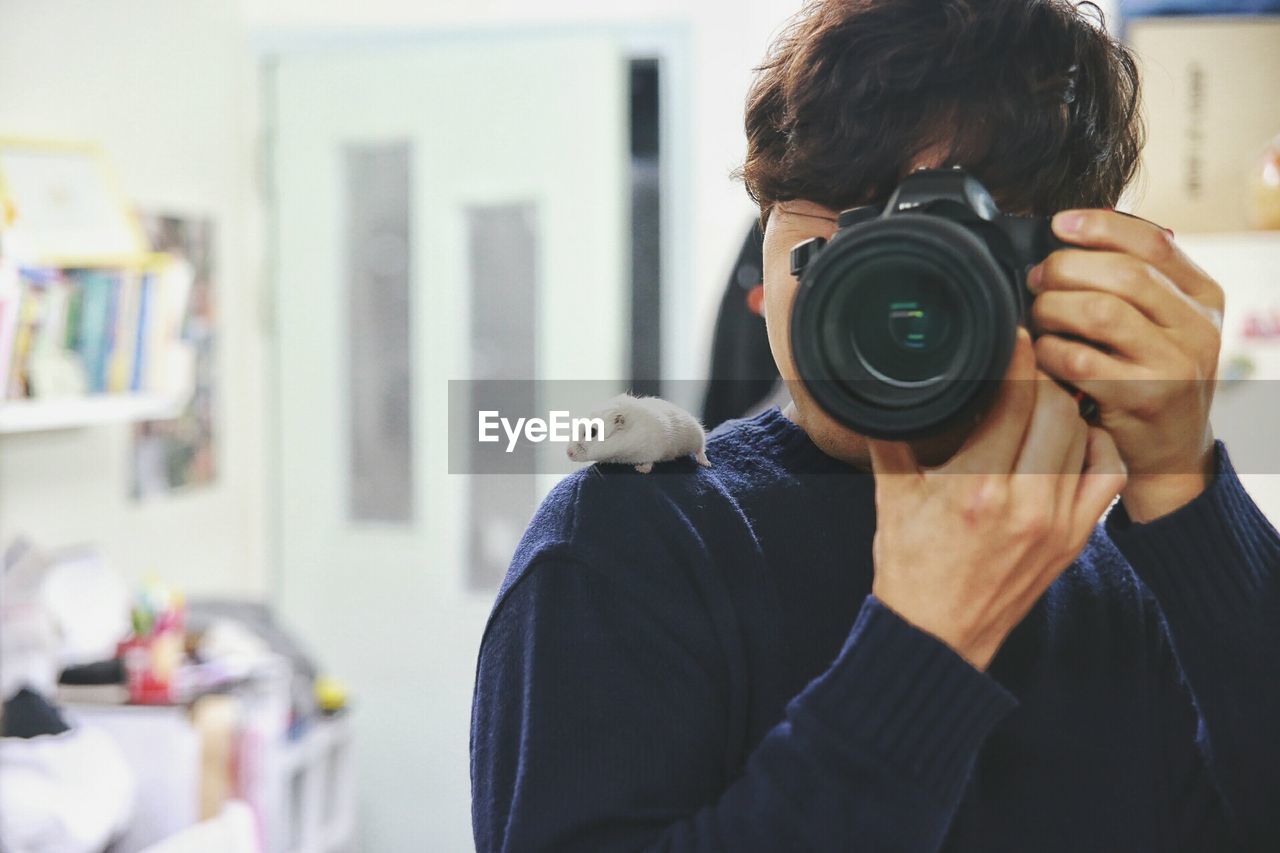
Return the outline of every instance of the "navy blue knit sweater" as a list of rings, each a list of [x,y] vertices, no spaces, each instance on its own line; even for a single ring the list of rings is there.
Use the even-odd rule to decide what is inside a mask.
[[[472,723],[473,826],[480,851],[1018,851],[1280,851],[1280,538],[1243,490],[1220,446],[1215,483],[1190,505],[1147,525],[1131,524],[1120,506],[1008,639],[986,673],[976,670],[938,640],[904,622],[870,595],[875,520],[873,479],[824,455],[799,428],[776,411],[728,425],[711,438],[709,471],[678,460],[643,476],[620,466],[592,466],[557,485],[531,523],[494,607],[480,653]]]

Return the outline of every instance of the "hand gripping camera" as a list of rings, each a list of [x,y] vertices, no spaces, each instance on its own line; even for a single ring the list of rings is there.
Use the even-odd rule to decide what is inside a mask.
[[[1026,289],[1026,271],[1064,244],[1053,236],[1047,217],[1024,217],[1001,213],[984,185],[959,168],[917,171],[903,180],[884,207],[855,207],[839,214],[838,229],[829,241],[814,237],[791,250],[791,270],[800,279],[790,329],[793,357],[804,385],[824,411],[857,432],[879,438],[905,440],[934,435],[979,413],[995,392],[1010,363],[1018,325],[1025,323],[1033,295]]]

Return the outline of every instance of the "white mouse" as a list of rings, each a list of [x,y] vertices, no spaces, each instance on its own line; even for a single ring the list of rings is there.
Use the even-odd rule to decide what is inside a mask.
[[[609,401],[606,406],[590,415],[603,423],[603,435],[596,435],[597,427],[591,427],[591,433],[584,440],[571,443],[567,449],[567,456],[574,461],[584,462],[595,461],[633,465],[639,473],[650,473],[655,462],[663,462],[692,454],[698,464],[709,468],[711,464],[705,453],[705,432],[700,422],[687,411],[659,397],[636,397],[622,393]]]

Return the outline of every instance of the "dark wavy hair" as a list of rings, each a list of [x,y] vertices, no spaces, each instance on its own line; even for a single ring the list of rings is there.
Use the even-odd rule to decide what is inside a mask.
[[[1069,207],[1113,207],[1135,173],[1144,135],[1139,112],[1139,75],[1132,53],[1106,33],[1098,7],[1060,0],[810,0],[777,39],[757,72],[746,105],[747,158],[738,173],[765,220],[774,203],[803,198],[837,209],[886,200],[915,156],[937,148],[948,165],[962,165],[984,182],[1006,210],[1045,215]]]

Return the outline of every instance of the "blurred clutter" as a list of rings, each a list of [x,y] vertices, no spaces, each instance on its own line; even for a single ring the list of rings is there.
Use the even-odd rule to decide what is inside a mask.
[[[90,548],[47,552],[22,539],[5,551],[0,604],[0,681],[4,702],[0,748],[0,828],[7,852],[30,853],[110,850],[125,853],[186,841],[156,850],[278,851],[335,849],[349,840],[354,818],[345,688],[333,677],[317,679],[315,665],[261,603],[188,600],[154,579],[134,591]],[[251,827],[250,846],[245,846],[245,826]]]

